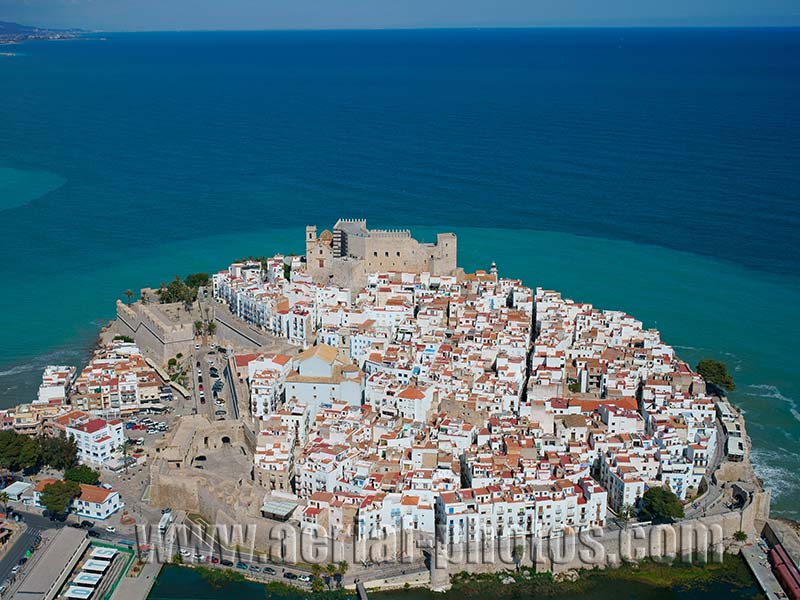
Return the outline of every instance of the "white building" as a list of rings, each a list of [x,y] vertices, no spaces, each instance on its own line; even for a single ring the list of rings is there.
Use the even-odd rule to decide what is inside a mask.
[[[294,359],[295,370],[286,379],[286,400],[295,399],[309,408],[311,421],[315,418],[320,406],[329,406],[335,401],[342,401],[351,406],[360,406],[363,394],[364,380],[363,373],[354,364],[344,365],[337,357],[337,350],[333,347],[322,344],[309,348]]]
[[[74,411],[55,419],[54,426],[57,430],[61,430],[67,436],[75,439],[78,447],[78,459],[81,463],[99,466],[112,459],[115,453],[124,443],[123,423],[119,420],[106,421],[81,411]]]
[[[70,507],[72,512],[82,517],[100,520],[106,519],[124,506],[119,493],[115,490],[108,490],[101,487],[84,484],[80,484],[80,494],[72,502]],[[39,482],[34,489],[33,496],[34,505],[40,508],[45,508],[41,503],[41,496],[46,486],[57,481],[53,479],[46,479]]]

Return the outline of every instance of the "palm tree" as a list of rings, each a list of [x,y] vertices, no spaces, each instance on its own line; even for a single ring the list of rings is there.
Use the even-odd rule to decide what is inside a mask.
[[[3,506],[4,510],[3,511],[7,516],[8,510],[8,504],[10,500],[10,497],[8,493],[4,491],[3,491],[1,492],[0,493],[0,502]]]
[[[623,528],[627,528],[629,523],[631,519],[634,515],[634,507],[630,504],[625,503],[622,507],[620,511],[618,516],[618,520],[623,523]]]
[[[346,560],[342,560],[337,563],[338,570],[339,584],[341,588],[342,581],[344,576],[349,568],[349,564]]]
[[[313,563],[311,567],[312,576],[318,578],[321,574],[323,570],[321,565],[316,563]]]
[[[215,333],[217,326],[215,322],[212,321],[207,324],[207,330],[209,335],[213,336]]]
[[[198,320],[194,322],[194,327],[195,335],[199,337],[202,333],[204,328],[202,320]]]
[[[124,294],[127,299],[127,304],[130,306],[133,294],[132,290],[128,289],[124,292]]]
[[[326,570],[328,577],[328,586],[331,590],[331,583],[334,577],[337,573],[337,567],[334,563],[330,563],[326,566]]]
[[[127,472],[128,465],[127,460],[128,455],[131,445],[130,440],[125,439],[120,447],[123,454],[124,468],[125,472]]]

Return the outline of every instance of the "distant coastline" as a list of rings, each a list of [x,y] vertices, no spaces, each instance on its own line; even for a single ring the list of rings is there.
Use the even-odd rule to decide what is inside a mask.
[[[86,32],[79,29],[53,29],[30,26],[14,23],[0,21],[0,45],[12,45],[30,41],[52,40],[66,40],[79,38]],[[5,56],[9,55],[8,53],[0,53],[0,55]],[[14,56],[12,52],[10,55]]]

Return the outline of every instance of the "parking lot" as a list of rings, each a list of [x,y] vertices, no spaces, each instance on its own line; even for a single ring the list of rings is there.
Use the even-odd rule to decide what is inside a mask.
[[[233,407],[229,405],[227,385],[223,376],[226,360],[225,356],[218,350],[212,347],[202,346],[195,350],[194,357],[193,380],[193,394],[198,414],[204,414],[211,420],[222,420],[236,417]]]

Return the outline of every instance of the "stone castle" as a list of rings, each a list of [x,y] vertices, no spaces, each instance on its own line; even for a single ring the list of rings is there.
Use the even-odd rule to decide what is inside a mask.
[[[368,230],[364,219],[341,219],[334,225],[333,232],[325,230],[318,237],[316,226],[306,226],[306,249],[307,271],[317,283],[329,283],[353,289],[363,288],[368,273],[381,271],[428,272],[435,276],[457,275],[457,236],[453,233],[438,233],[436,243],[422,243],[413,238],[409,230]]]

